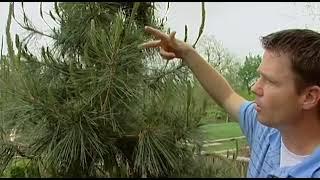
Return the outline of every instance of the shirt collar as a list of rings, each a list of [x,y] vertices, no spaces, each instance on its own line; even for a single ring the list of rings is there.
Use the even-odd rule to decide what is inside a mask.
[[[269,137],[270,146],[270,150],[274,152],[270,155],[274,157],[271,161],[275,168],[274,170],[270,172],[269,176],[282,177],[286,177],[305,178],[311,178],[316,171],[320,168],[320,146],[316,148],[316,150],[308,157],[302,162],[292,167],[286,167],[280,168],[280,152],[281,140],[281,136],[278,130],[274,129],[273,128],[272,133]]]
[[[270,150],[271,153],[269,155],[271,165],[274,169],[270,171],[268,177],[280,177],[287,178],[285,177],[306,178],[311,178],[318,169],[320,169],[320,146],[308,157],[302,162],[292,167],[286,167],[280,168],[280,157],[281,137],[280,132],[276,129],[272,129],[269,136]]]
[[[320,147],[318,147],[312,154],[312,155],[304,160],[304,161],[297,165],[292,167],[289,171],[288,175],[293,177],[300,178],[310,178],[320,167]]]
[[[275,129],[272,129],[271,133],[269,137],[270,147],[270,151],[271,153],[269,155],[271,165],[273,168],[269,174],[271,176],[279,177],[282,171],[279,171],[280,163],[280,154],[281,140],[280,142],[281,137],[279,131]]]

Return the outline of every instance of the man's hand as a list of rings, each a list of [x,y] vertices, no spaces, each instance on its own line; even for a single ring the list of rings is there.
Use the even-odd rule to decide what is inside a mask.
[[[140,45],[141,47],[148,48],[160,48],[160,55],[164,58],[168,60],[170,60],[174,58],[180,58],[184,59],[186,55],[189,51],[194,49],[191,46],[184,42],[175,38],[176,31],[170,33],[170,36],[165,33],[164,33],[157,29],[147,26],[146,25],[145,30],[148,34],[149,33],[154,36],[157,40],[147,42]]]
[[[209,64],[196,52],[194,48],[186,43],[175,38],[175,32],[173,32],[168,35],[156,29],[149,27],[145,27],[145,31],[149,33],[154,36],[157,40],[152,41],[144,43],[141,46],[145,48],[160,48],[160,55],[164,58],[168,60],[175,58],[181,58],[188,66],[192,71],[199,81],[203,87],[211,97],[229,113],[234,117],[238,118],[240,107],[245,101],[242,97],[235,93],[231,87],[225,79]]]

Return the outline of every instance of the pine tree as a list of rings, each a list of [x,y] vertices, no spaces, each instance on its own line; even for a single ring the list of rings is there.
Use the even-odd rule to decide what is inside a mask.
[[[153,15],[153,3],[107,3],[55,3],[55,12],[50,12],[50,16],[60,25],[58,29],[52,28],[52,34],[45,35],[54,39],[54,47],[42,47],[40,58],[28,51],[27,39],[20,41],[18,36],[14,39],[18,52],[14,52],[9,30],[13,13],[13,4],[10,4],[7,28],[7,37],[9,56],[1,59],[1,100],[1,130],[0,166],[3,171],[17,155],[27,159],[42,177],[50,176],[59,177],[163,177],[177,176],[184,171],[188,165],[193,163],[193,151],[188,147],[186,141],[196,143],[197,128],[205,108],[195,103],[193,96],[193,82],[187,67],[165,62],[153,52],[140,50],[137,46],[148,38],[143,31],[144,24],[156,26],[158,22]],[[20,24],[32,34],[44,34],[32,27],[31,23],[24,13],[24,24]],[[9,140],[8,135],[12,129],[16,129],[18,137],[13,141]]]

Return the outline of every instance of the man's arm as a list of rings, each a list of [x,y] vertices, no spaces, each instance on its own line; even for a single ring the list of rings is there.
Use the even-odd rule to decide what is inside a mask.
[[[239,113],[241,105],[245,102],[245,99],[238,95],[231,87],[228,83],[222,76],[198,54],[194,48],[186,43],[175,38],[175,31],[168,35],[156,29],[150,27],[146,27],[145,30],[154,36],[159,40],[152,41],[142,44],[142,47],[149,48],[160,48],[160,55],[164,58],[169,60],[175,58],[181,58],[188,66],[192,71],[199,81],[203,87],[213,99],[216,102],[221,106],[232,116],[237,119],[239,119]]]
[[[237,94],[231,87],[224,77],[220,74],[209,64],[193,49],[190,49],[183,57],[184,61],[192,71],[199,81],[202,86],[213,99],[216,102],[221,106],[234,118],[239,119],[239,115],[240,107],[245,101],[245,99]]]

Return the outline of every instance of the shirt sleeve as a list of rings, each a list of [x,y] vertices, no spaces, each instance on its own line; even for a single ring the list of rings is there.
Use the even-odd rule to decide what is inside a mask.
[[[256,111],[254,102],[247,101],[243,103],[240,108],[240,120],[239,118],[240,127],[244,135],[245,135],[250,146],[250,148],[253,142],[253,136],[255,135],[255,131],[257,127],[257,121],[258,123],[257,116],[257,111]]]

